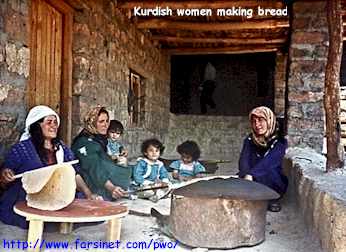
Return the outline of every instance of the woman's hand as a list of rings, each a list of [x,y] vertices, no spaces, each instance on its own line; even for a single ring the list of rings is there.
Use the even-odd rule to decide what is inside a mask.
[[[125,196],[126,192],[120,187],[119,186],[115,186],[110,180],[107,180],[104,186],[105,186],[106,189],[111,193],[112,197],[113,198],[117,199]]]
[[[1,174],[1,178],[2,182],[4,182],[6,184],[14,181],[15,180],[14,176],[15,176],[14,172],[10,169],[8,168],[6,168],[2,170]]]
[[[113,198],[118,199],[125,196],[125,192],[122,188],[118,186],[114,186],[113,190],[111,192]]]
[[[104,200],[103,197],[97,194],[91,194],[88,198],[88,199],[93,200],[99,200],[103,201]]]
[[[253,176],[252,176],[248,174],[246,174],[244,178],[246,180],[253,181]]]

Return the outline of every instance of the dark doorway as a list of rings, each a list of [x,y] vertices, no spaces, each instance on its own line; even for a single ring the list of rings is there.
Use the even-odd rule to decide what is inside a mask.
[[[214,115],[237,116],[245,116],[254,106],[264,105],[273,108],[274,102],[274,78],[276,53],[257,53],[255,54],[221,55],[186,55],[172,56],[171,61],[171,112],[178,114],[199,114]],[[207,79],[213,79],[214,84]],[[208,91],[203,93],[203,89]]]

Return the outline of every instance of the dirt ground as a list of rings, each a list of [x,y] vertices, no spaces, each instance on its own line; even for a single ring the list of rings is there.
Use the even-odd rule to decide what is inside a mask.
[[[80,227],[75,229],[71,234],[65,235],[56,232],[50,233],[45,232],[43,238],[46,242],[53,241],[69,241],[69,249],[46,249],[43,251],[208,251],[207,249],[199,248],[189,248],[170,238],[163,234],[155,218],[149,215],[152,206],[164,213],[168,213],[169,209],[169,198],[158,203],[152,203],[148,201],[138,200],[127,202],[131,213],[122,219],[121,243],[118,248],[106,249],[86,249],[88,241],[93,242],[99,242],[105,239],[105,224],[103,223],[97,225]],[[307,231],[304,226],[302,218],[296,213],[294,204],[290,202],[284,201],[282,212],[276,213],[267,212],[266,236],[265,241],[257,246],[227,250],[214,250],[210,249],[209,251],[223,251],[246,252],[250,251],[263,252],[304,252],[309,251],[322,252],[319,244]],[[16,227],[5,225],[0,222],[0,251],[24,251],[15,247],[5,247],[6,241],[13,241],[18,242],[26,241],[27,231]],[[129,243],[133,244],[137,242],[145,242],[147,247],[151,241],[150,247],[144,248],[126,248],[125,245]],[[165,244],[172,248],[160,249],[154,248],[158,243]],[[80,243],[76,249],[76,241]]]

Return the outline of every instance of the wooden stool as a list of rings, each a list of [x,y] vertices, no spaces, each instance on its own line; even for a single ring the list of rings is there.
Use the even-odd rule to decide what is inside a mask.
[[[19,202],[14,207],[14,212],[25,217],[29,223],[28,237],[27,242],[33,246],[29,246],[28,251],[39,251],[44,226],[44,222],[61,222],[60,232],[67,233],[72,231],[72,223],[96,222],[101,221],[108,221],[106,234],[107,241],[114,241],[120,239],[121,224],[121,220],[120,218],[128,214],[128,210],[126,206],[121,205],[106,201],[101,201],[81,199],[75,199],[69,206],[57,211],[53,211],[41,210],[29,207],[26,202]],[[34,246],[37,242],[38,240],[38,245]]]

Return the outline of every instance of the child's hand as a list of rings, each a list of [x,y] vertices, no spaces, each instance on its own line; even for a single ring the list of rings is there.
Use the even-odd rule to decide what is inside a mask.
[[[120,156],[127,157],[128,155],[128,150],[124,149],[119,155]]]
[[[178,179],[179,181],[179,175],[177,171],[173,171],[172,176],[174,179]]]
[[[191,179],[191,177],[181,176],[179,174],[179,180],[182,181],[187,181]]]

